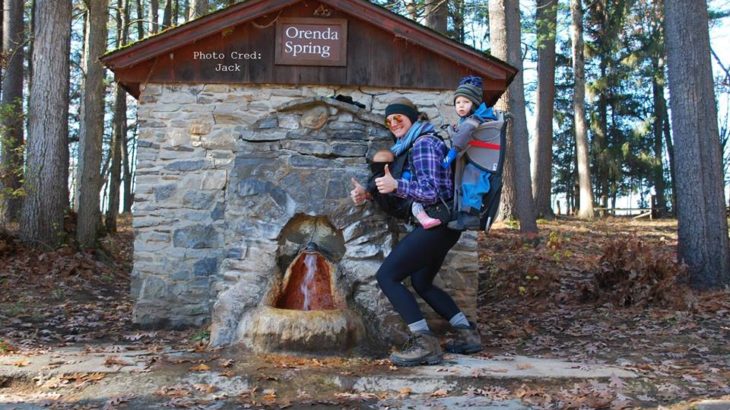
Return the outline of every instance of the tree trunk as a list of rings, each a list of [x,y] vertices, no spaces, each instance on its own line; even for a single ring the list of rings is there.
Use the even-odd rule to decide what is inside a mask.
[[[56,247],[63,239],[63,216],[68,204],[68,191],[67,187],[69,158],[68,149],[69,69],[71,22],[71,0],[36,0],[33,28],[34,37],[32,86],[29,103],[29,124],[27,150],[27,168],[24,188],[27,195],[23,204],[21,216],[21,237],[28,242]]]
[[[5,0],[3,14],[2,46],[6,59],[6,68],[2,83],[2,104],[6,109],[6,116],[2,119],[3,137],[0,145],[2,145],[0,174],[2,178],[1,183],[5,192],[0,194],[0,198],[4,203],[0,205],[2,212],[0,219],[4,223],[19,220],[22,201],[18,191],[21,185],[23,162],[23,77],[24,5],[22,0]]]
[[[596,191],[596,195],[602,208],[608,208],[609,195],[611,195],[610,182],[615,179],[609,176],[610,163],[612,160],[608,147],[608,107],[609,103],[607,95],[610,91],[606,80],[606,85],[601,86],[604,88],[599,92],[597,108],[598,114],[598,123],[594,130],[593,153],[595,160],[595,168],[597,184]],[[607,79],[607,59],[612,57],[609,55],[601,55],[599,64],[602,79]]]
[[[670,173],[670,183],[672,195],[672,212],[675,216],[678,214],[677,210],[678,208],[676,186],[676,163],[674,157],[674,146],[671,134],[670,125],[670,121],[666,101],[666,100],[662,94],[660,97],[663,107],[663,116],[665,120],[663,123],[663,134],[667,149]]]
[[[144,25],[143,23],[145,14],[142,2],[142,0],[136,0],[137,20],[137,31],[138,35],[137,40],[144,38]]]
[[[707,6],[704,2],[689,2],[678,0],[665,0],[665,28],[668,65],[672,127],[676,146],[683,147],[674,153],[677,164],[676,186],[678,205],[678,254],[680,261],[688,265],[690,272],[690,283],[697,288],[719,288],[730,283],[730,254],[723,182],[722,161],[710,53]]]
[[[181,14],[184,21],[188,21],[188,20],[190,13],[190,4],[189,0],[183,0],[183,9]]]
[[[165,0],[164,13],[163,11],[162,28],[163,30],[168,28],[171,26],[172,16],[172,0]]]
[[[488,9],[491,55],[502,60],[507,60],[508,54],[508,49],[506,21],[504,0],[489,0]],[[515,213],[514,209],[515,197],[513,178],[514,179],[512,167],[513,157],[512,141],[513,127],[509,126],[507,132],[507,146],[505,149],[505,165],[503,169],[503,187],[500,206],[497,219],[502,220],[512,218]],[[500,98],[495,107],[503,111],[509,111],[510,107],[510,88]]]
[[[535,140],[532,167],[532,186],[537,216],[553,218],[554,214],[551,206],[552,176],[552,157],[553,123],[555,91],[555,67],[556,57],[555,44],[557,17],[557,6],[558,0],[537,0],[537,13],[536,11],[538,60],[537,64],[538,80],[535,109],[536,125]]]
[[[453,0],[452,2],[454,11],[452,15],[451,15],[453,23],[454,29],[454,33],[453,38],[457,41],[463,43],[465,40],[465,31],[464,22],[465,8],[465,4],[464,0]]]
[[[577,154],[578,171],[580,195],[580,207],[577,216],[582,219],[592,219],[594,215],[589,160],[589,153],[587,135],[587,125],[585,115],[585,85],[583,47],[583,13],[581,0],[571,0],[572,27],[571,34],[572,39],[573,69],[575,78],[573,104]]]
[[[447,35],[448,5],[447,0],[427,0],[425,7],[425,25],[430,28],[442,34]]]
[[[158,14],[159,12],[159,0],[150,0],[150,8],[149,13],[150,27],[149,34],[156,34],[159,30]]]
[[[663,123],[667,120],[664,116],[664,87],[659,83],[659,79],[663,77],[659,74],[663,72],[663,64],[661,57],[655,56],[654,59],[655,74],[652,78],[652,86],[654,105],[654,122],[653,126],[654,140],[654,152],[656,159],[654,166],[654,174],[653,179],[657,201],[657,215],[661,217],[665,215],[667,210],[666,201],[664,172],[663,159]]]
[[[208,4],[208,0],[192,0],[190,4],[189,21],[207,14],[209,6]]]
[[[503,59],[519,70],[507,92],[500,100],[500,108],[512,112],[513,120],[508,130],[506,159],[504,175],[503,202],[502,216],[509,218],[516,216],[520,223],[520,229],[522,233],[537,233],[536,217],[531,186],[527,123],[526,118],[522,66],[521,32],[518,0],[489,0],[490,36],[492,40],[492,52],[495,57]]]
[[[119,194],[121,182],[122,154],[123,147],[122,142],[126,140],[127,126],[127,116],[126,93],[117,82],[114,108],[112,141],[110,145],[110,174],[108,182],[108,188],[109,196],[107,212],[105,220],[105,226],[108,232],[117,232],[117,216],[119,212]],[[128,33],[128,27],[127,23],[129,14],[128,7],[128,0],[118,0],[116,20],[117,24],[117,48],[122,47],[127,43]]]
[[[0,39],[4,39],[4,29],[5,19],[4,17],[6,13],[5,12],[5,4],[4,0],[0,0]],[[0,70],[0,93],[2,92],[2,88],[3,76],[2,70]],[[5,52],[5,49],[3,45],[2,47],[2,51]],[[0,161],[2,159],[1,155],[0,157]],[[1,184],[0,187],[1,189]]]
[[[109,197],[105,225],[107,231],[113,233],[117,231],[117,216],[119,212],[119,196],[121,177],[121,170],[122,142],[127,131],[126,122],[126,92],[117,84],[116,91],[114,115],[114,127],[112,141],[110,148],[111,152],[111,166],[108,184]]]
[[[134,146],[130,147],[127,133],[124,133],[122,144],[123,148],[121,153],[122,157],[123,183],[124,190],[123,199],[123,212],[130,214],[133,202],[132,181],[132,174],[130,156],[135,150]]]
[[[76,237],[81,247],[94,247],[101,223],[101,216],[99,200],[99,195],[102,185],[100,170],[104,129],[104,68],[99,61],[106,49],[108,8],[108,0],[88,0],[88,21],[86,35],[86,53],[84,57],[86,69],[86,78],[84,84],[84,105],[79,128],[78,199],[79,205]]]

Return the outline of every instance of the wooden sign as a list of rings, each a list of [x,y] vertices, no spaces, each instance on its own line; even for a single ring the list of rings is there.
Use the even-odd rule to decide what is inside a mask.
[[[347,60],[347,19],[340,19],[282,17],[276,22],[275,64],[280,65],[329,66],[346,66]]]

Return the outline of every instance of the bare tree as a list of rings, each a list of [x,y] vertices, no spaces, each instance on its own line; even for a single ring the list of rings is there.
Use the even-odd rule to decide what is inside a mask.
[[[590,219],[594,218],[593,201],[589,162],[589,150],[587,134],[587,123],[585,113],[585,81],[583,29],[583,9],[581,0],[571,0],[572,26],[571,30],[574,80],[574,90],[573,103],[577,156],[579,187],[580,191],[578,217],[582,219]]]
[[[538,60],[537,64],[538,80],[535,109],[536,127],[532,166],[532,186],[537,216],[552,218],[554,214],[551,205],[552,177],[552,156],[553,122],[555,91],[555,65],[556,59],[555,44],[558,0],[537,0],[537,8],[536,15]]]
[[[518,0],[489,0],[489,19],[492,54],[496,57],[505,60],[519,70],[510,86],[498,104],[498,108],[512,113],[513,117],[512,125],[508,128],[506,159],[504,174],[504,182],[500,218],[512,218],[516,216],[520,223],[520,230],[524,233],[533,233],[538,232],[529,170],[530,164],[522,69],[521,34]]]
[[[2,102],[5,114],[2,119],[2,136],[0,157],[1,161],[0,174],[4,193],[0,193],[0,199],[2,199],[0,219],[5,223],[18,220],[22,203],[18,192],[21,186],[21,179],[23,163],[22,147],[23,143],[23,68],[24,18],[23,14],[24,6],[23,0],[5,0],[3,6],[3,17],[2,46],[6,62],[5,74],[2,80]]]
[[[26,194],[21,213],[21,237],[27,242],[44,244],[53,247],[61,243],[62,238],[64,213],[68,205],[68,160],[69,62],[72,6],[70,0],[35,0],[33,25],[34,43],[32,54],[33,69],[29,103],[29,124],[27,148],[27,167],[24,187]]]
[[[730,283],[730,254],[723,184],[722,159],[710,55],[710,46],[708,28],[708,12],[705,2],[689,2],[678,0],[665,0],[665,27],[670,96],[672,128],[676,145],[682,147],[674,153],[677,167],[676,185],[678,208],[678,255],[680,260],[689,266],[691,284],[698,288],[719,288]]]

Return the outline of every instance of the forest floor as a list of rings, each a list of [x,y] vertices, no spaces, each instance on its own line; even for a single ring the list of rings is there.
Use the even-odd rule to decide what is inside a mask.
[[[628,379],[588,380],[542,378],[484,380],[483,388],[460,391],[433,391],[421,405],[437,406],[427,400],[451,395],[484,396],[494,400],[511,400],[529,408],[650,408],[685,409],[704,399],[730,399],[730,290],[697,293],[686,286],[686,271],[676,263],[676,221],[611,218],[585,223],[569,218],[540,222],[539,237],[527,239],[509,225],[496,226],[481,240],[481,268],[478,323],[486,348],[479,357],[526,356],[615,366],[634,372],[638,377]],[[236,357],[206,349],[207,329],[142,331],[131,324],[132,301],[129,294],[133,236],[128,219],[123,221],[119,233],[105,238],[99,251],[78,251],[68,246],[49,252],[25,247],[11,233],[0,233],[0,356],[25,356],[12,364],[21,369],[35,356],[75,348],[88,353],[103,351],[120,356],[106,356],[106,366],[124,366],[124,353],[144,350],[147,362],[141,372],[168,367],[191,373],[217,368],[222,376],[231,376],[236,368]],[[312,393],[299,388],[292,394],[268,386],[286,385],[289,372],[299,368],[348,375],[393,370],[387,360],[362,358],[300,358],[288,356],[270,356],[242,370],[259,373],[258,382],[227,401],[230,408],[334,408],[393,407],[387,393],[353,393],[331,389]],[[26,400],[53,408],[144,408],[148,405],[185,408],[229,408],[208,399],[216,387],[213,381],[183,384],[172,379],[145,399],[121,396],[106,400],[72,400],[74,393],[104,383],[105,373],[77,372],[27,379],[0,376],[0,408],[26,408],[17,404]],[[404,387],[397,395],[408,396],[411,391]]]

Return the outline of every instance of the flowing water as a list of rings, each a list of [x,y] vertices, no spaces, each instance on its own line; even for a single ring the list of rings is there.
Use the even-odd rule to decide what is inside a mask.
[[[284,309],[303,310],[307,311],[314,310],[327,310],[336,309],[332,292],[330,268],[325,259],[319,253],[301,253],[289,267],[289,277],[285,288],[278,298],[275,306]]]
[[[306,268],[306,272],[304,278],[300,287],[303,297],[303,303],[302,310],[310,310],[310,289],[314,282],[316,269],[317,269],[317,254],[306,254],[304,261]]]

